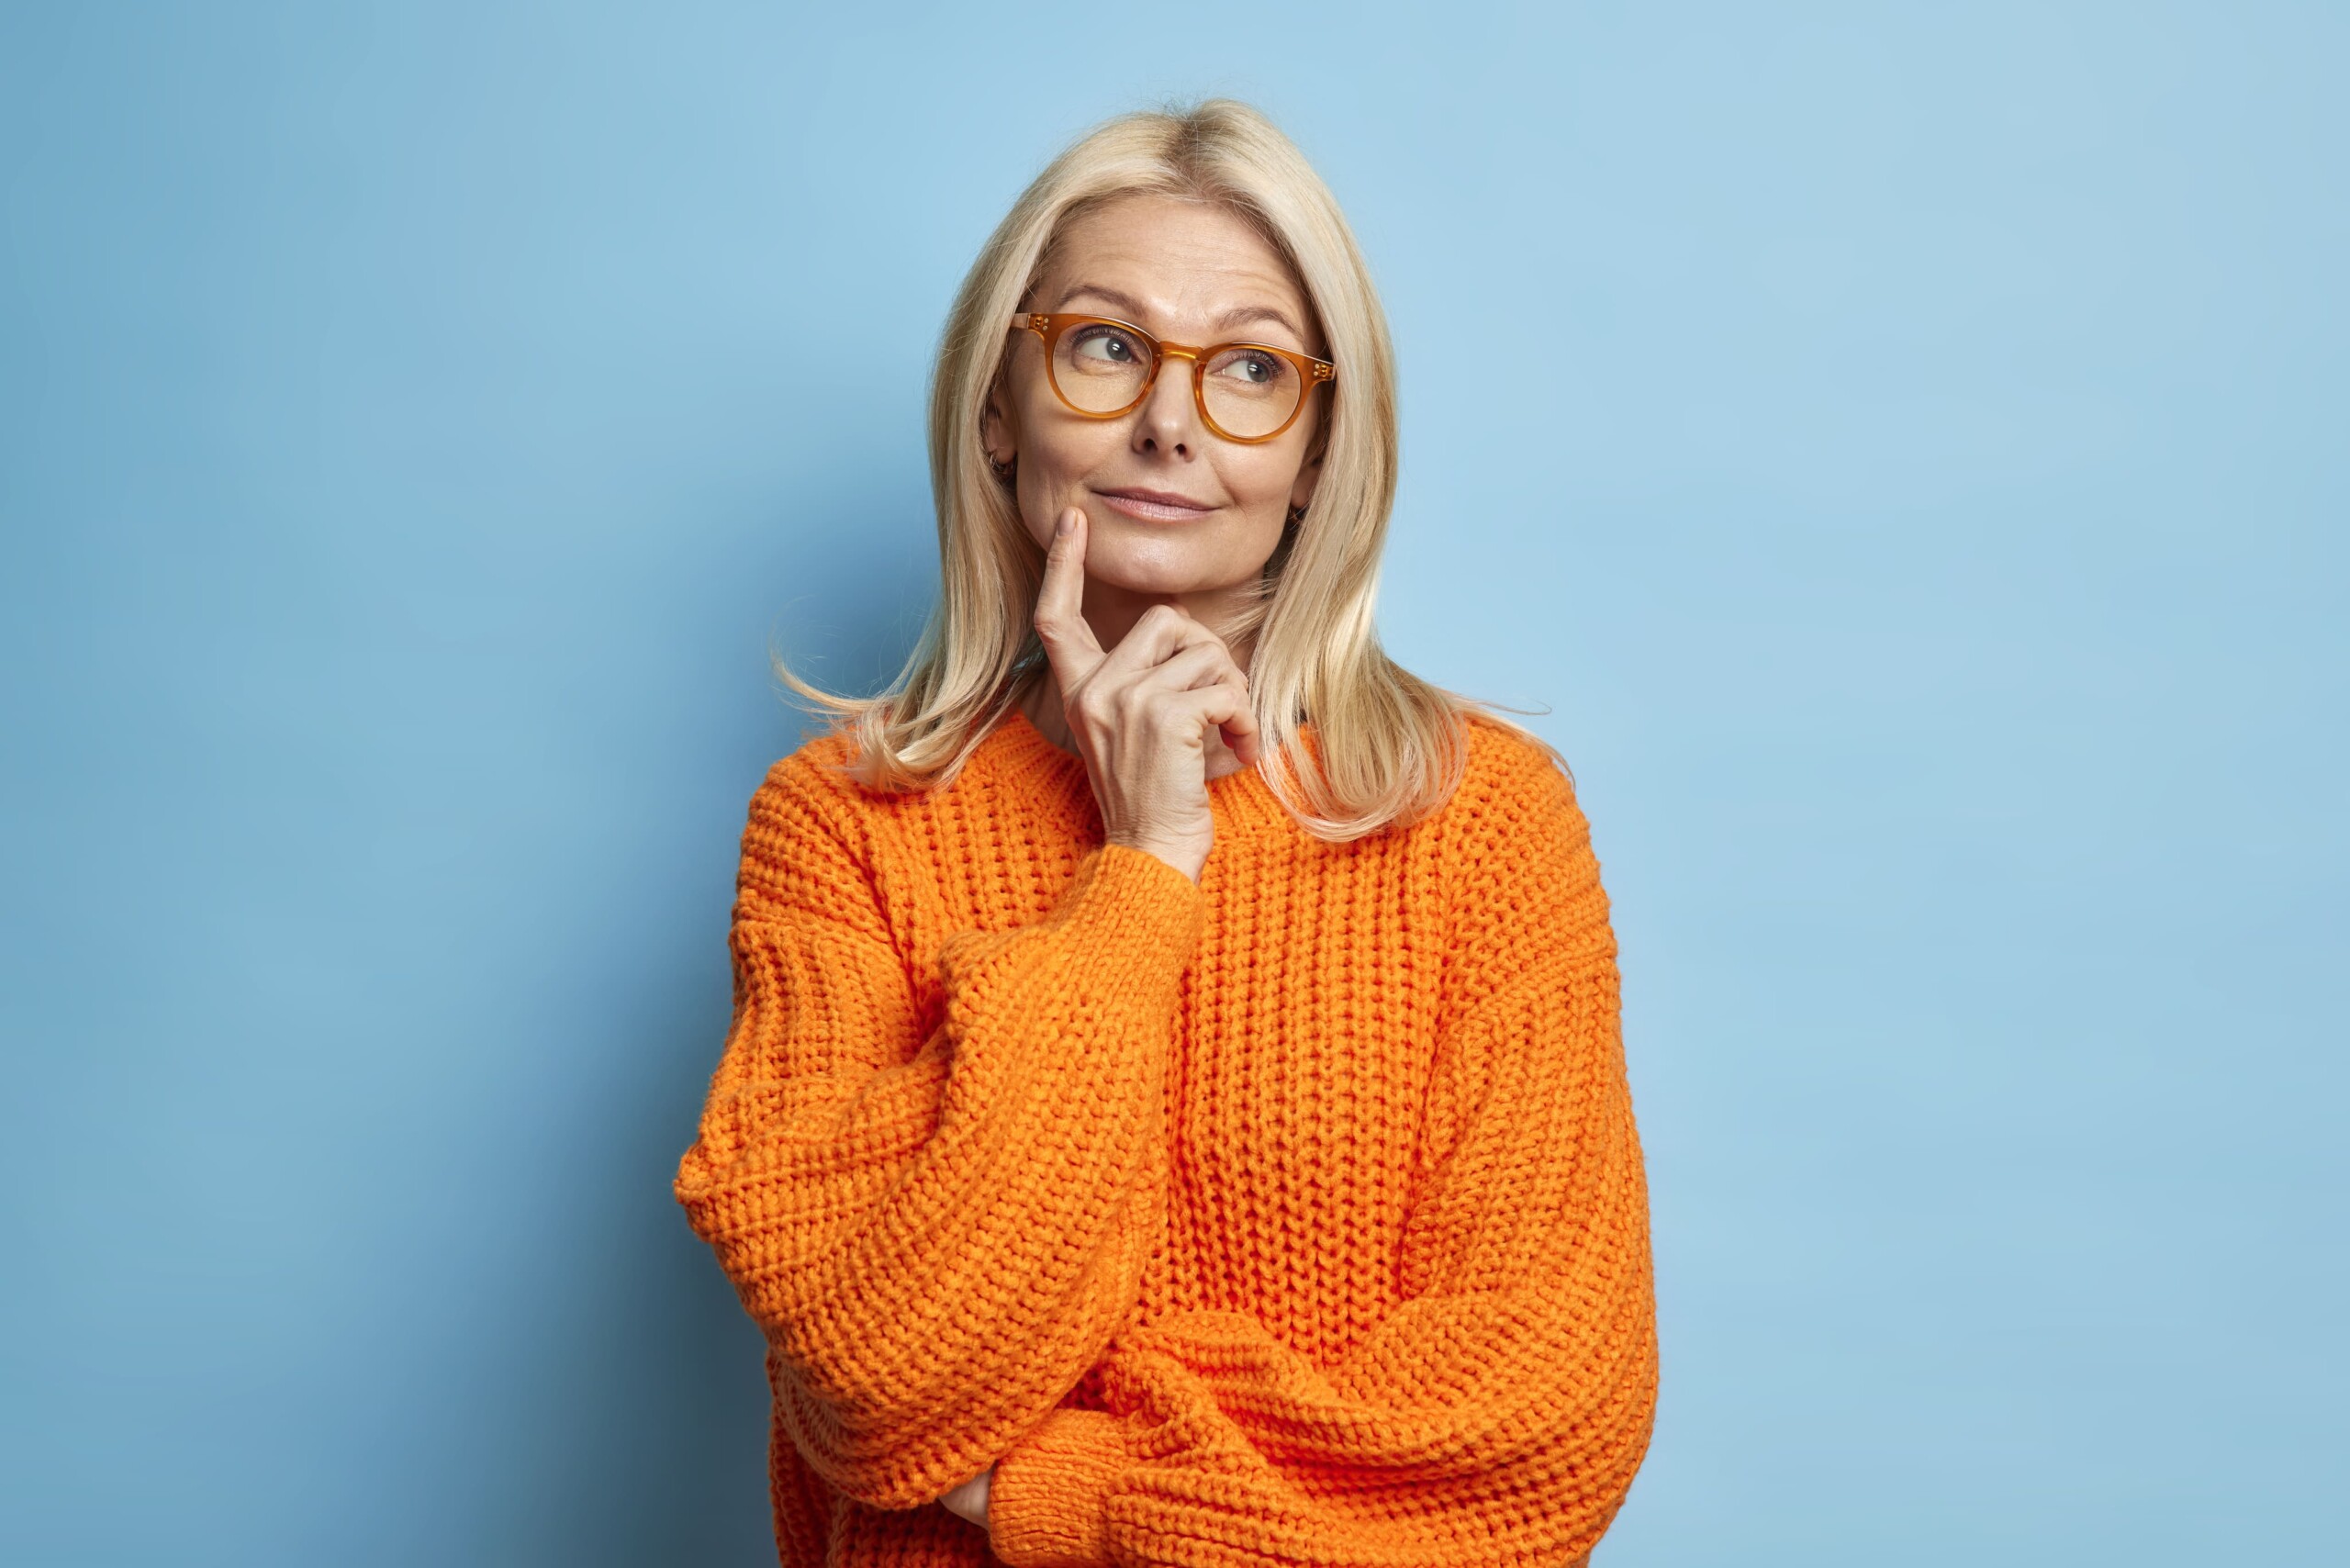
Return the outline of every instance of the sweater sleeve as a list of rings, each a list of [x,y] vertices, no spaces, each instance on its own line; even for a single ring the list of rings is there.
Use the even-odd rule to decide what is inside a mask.
[[[1620,1041],[1615,946],[1586,827],[1563,776],[1549,767],[1477,802],[1455,958],[1460,1001],[1447,1010],[1421,1163],[1399,1260],[1407,1299],[1336,1366],[1323,1368],[1298,1355],[1246,1312],[1183,1311],[1122,1336],[1102,1365],[1106,1410],[1057,1409],[1000,1460],[990,1489],[990,1543],[1011,1568],[1152,1564],[1457,1568],[1579,1562],[1606,1531],[1626,1495],[1651,1432],[1658,1371],[1645,1180]]]
[[[923,1006],[909,977],[856,823],[787,758],[754,798],[731,926],[733,1014],[693,1144],[681,1159],[673,1192],[768,1339],[779,1420],[814,1471],[841,1493],[878,1508],[912,1507],[934,1499],[984,1467],[1096,1361],[1134,1301],[1163,1195],[1163,1083],[1180,980],[1203,927],[1203,896],[1190,878],[1151,855],[1122,846],[1096,846],[1046,918],[1004,931],[957,933],[940,954],[944,1002]]]

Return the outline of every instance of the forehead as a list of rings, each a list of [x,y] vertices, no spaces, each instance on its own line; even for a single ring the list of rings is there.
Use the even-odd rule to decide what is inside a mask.
[[[1107,309],[1087,302],[1103,289],[1123,297],[1147,315],[1136,323],[1166,337],[1209,332],[1245,312],[1268,311],[1305,331],[1312,329],[1304,291],[1287,263],[1252,224],[1225,207],[1156,195],[1117,198],[1070,220],[1058,236],[1036,290],[1038,308]]]

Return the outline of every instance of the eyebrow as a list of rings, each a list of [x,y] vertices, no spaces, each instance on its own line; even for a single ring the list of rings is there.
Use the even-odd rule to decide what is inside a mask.
[[[1301,344],[1306,342],[1306,336],[1286,313],[1271,306],[1250,305],[1234,308],[1217,319],[1214,329],[1219,332],[1229,331],[1245,321],[1268,320],[1287,329]],[[1080,284],[1070,289],[1063,301],[1086,295],[1103,301],[1133,319],[1137,319],[1145,313],[1145,308],[1135,298],[1116,289],[1092,284]]]

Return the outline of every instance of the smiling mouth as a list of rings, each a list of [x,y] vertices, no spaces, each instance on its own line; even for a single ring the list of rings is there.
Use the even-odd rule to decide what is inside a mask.
[[[1171,493],[1137,488],[1096,491],[1097,495],[1113,509],[1126,515],[1142,520],[1159,521],[1185,521],[1197,520],[1214,511],[1216,508]]]

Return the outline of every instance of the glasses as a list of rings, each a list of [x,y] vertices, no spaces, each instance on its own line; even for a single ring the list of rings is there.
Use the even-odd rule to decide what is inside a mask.
[[[1108,419],[1129,413],[1147,398],[1166,359],[1191,359],[1194,401],[1206,426],[1223,439],[1250,444],[1273,441],[1294,423],[1314,386],[1335,382],[1336,366],[1330,362],[1270,345],[1239,342],[1194,347],[1162,342],[1127,322],[1091,315],[1020,313],[1012,318],[1011,330],[1034,332],[1045,344],[1047,378],[1058,397],[1070,410],[1087,418]]]

